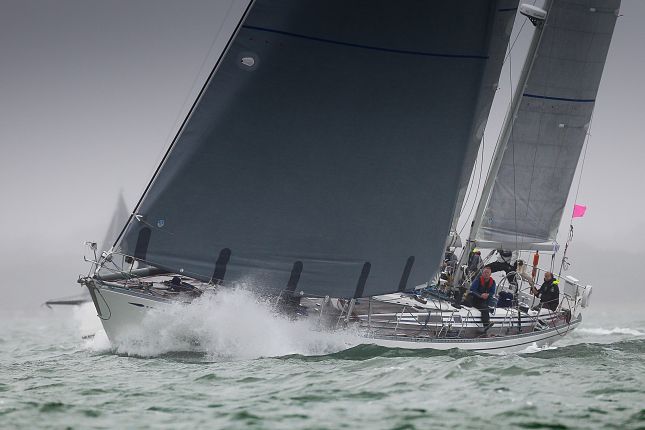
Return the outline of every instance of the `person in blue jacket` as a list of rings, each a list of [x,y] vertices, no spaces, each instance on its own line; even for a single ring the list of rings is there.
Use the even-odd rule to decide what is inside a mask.
[[[473,281],[469,292],[472,301],[473,307],[479,310],[481,314],[481,320],[483,325],[486,330],[491,327],[490,320],[489,308],[494,306],[494,296],[496,288],[496,283],[491,277],[491,270],[490,266],[485,266],[482,271],[482,274]]]

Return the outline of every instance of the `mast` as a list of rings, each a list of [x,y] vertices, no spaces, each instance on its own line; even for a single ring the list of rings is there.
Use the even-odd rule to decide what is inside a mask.
[[[494,184],[501,165],[502,159],[512,132],[513,123],[517,114],[531,69],[534,63],[541,40],[543,31],[551,4],[551,0],[545,0],[544,10],[523,3],[519,9],[520,13],[525,16],[534,24],[535,29],[512,101],[504,119],[502,132],[496,146],[491,164],[473,220],[467,241],[459,262],[459,268],[464,263],[476,245],[475,239]],[[459,285],[462,275],[459,270],[455,278],[454,285]]]

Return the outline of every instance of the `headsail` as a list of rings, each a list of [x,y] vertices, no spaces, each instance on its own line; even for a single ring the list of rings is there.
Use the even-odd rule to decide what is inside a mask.
[[[497,175],[490,176],[484,189],[491,192],[482,196],[472,235],[478,246],[511,249],[525,249],[552,248],[555,240],[576,168],[590,123],[595,101],[621,0],[556,0],[550,6],[534,61],[528,73],[525,87],[519,86],[515,95],[515,103],[519,103],[517,115],[506,120],[506,129],[498,146],[495,157],[502,157]]]
[[[117,244],[117,251],[145,260],[148,264],[204,280],[240,281],[272,291],[290,290],[343,297],[368,295],[406,289],[428,280],[441,259],[445,238],[453,219],[461,179],[469,174],[479,138],[487,118],[518,1],[394,2],[390,1],[292,0],[278,2],[260,0],[255,1],[235,34]]]

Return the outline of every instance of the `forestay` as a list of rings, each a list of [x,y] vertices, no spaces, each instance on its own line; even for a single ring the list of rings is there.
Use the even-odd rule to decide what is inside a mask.
[[[469,175],[476,147],[486,122],[518,1],[452,1],[448,2],[390,1],[301,0],[281,1],[258,0],[250,7],[120,238],[118,250],[152,265],[203,280],[223,280],[227,284],[238,282],[274,293],[288,288],[297,292],[345,297],[391,292],[425,282],[437,268],[455,210],[462,178]]]
[[[130,215],[128,210],[122,193],[120,193],[109,225],[103,240],[99,245],[99,249],[101,252],[109,250],[113,245],[125,223],[126,223]]]
[[[525,88],[518,88],[519,108],[514,121],[507,121],[509,141],[498,143],[505,146],[498,175],[487,179],[494,182],[490,196],[482,196],[481,204],[486,204],[479,228],[474,234],[478,246],[501,247],[509,249],[552,249],[588,129],[621,0],[558,0],[551,3],[533,66],[529,72]]]

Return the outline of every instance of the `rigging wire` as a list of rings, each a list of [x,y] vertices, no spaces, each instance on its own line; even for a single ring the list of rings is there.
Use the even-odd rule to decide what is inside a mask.
[[[206,68],[207,61],[212,55],[215,46],[223,27],[221,27],[214,35],[207,51],[196,73],[190,86],[190,90],[187,92],[180,108],[178,111],[175,119],[170,127],[164,142],[171,142],[178,129],[177,125],[186,115],[185,111],[190,101],[194,100],[193,90],[197,88],[199,90],[198,82],[203,70],[211,70]],[[227,17],[231,14],[234,4],[232,1],[225,15]],[[159,153],[156,160],[159,161]],[[161,150],[164,151],[165,147]]]
[[[506,63],[506,62],[510,57],[513,49],[519,37],[520,36],[525,25],[529,18],[525,18],[515,38],[510,46],[506,56],[503,61],[502,65]]]
[[[479,193],[481,182],[484,165],[484,157],[485,145],[484,136],[482,136],[482,143],[480,149],[481,153],[480,170],[477,188],[477,191],[475,192],[474,199],[469,210],[468,216],[465,218],[464,223],[458,232],[459,236],[463,232],[468,222],[477,203],[477,199],[476,198]],[[508,51],[503,61],[502,67],[506,62],[510,58],[516,43],[523,31],[528,18],[524,18],[521,26],[513,41],[508,47]],[[466,196],[459,213],[458,220],[462,217],[465,208],[471,193],[475,175],[473,175],[472,179],[469,183]],[[492,166],[492,161],[488,166],[486,178],[490,177],[490,173]],[[513,90],[512,92],[512,80],[511,82],[511,89],[510,93],[511,101],[509,105],[509,110],[512,105]],[[497,139],[498,143],[504,128],[500,128]]]
[[[475,167],[473,171],[472,179],[469,181],[467,190],[466,195],[461,206],[458,217],[456,218],[460,219],[466,205],[470,197],[474,182],[474,173],[477,169],[477,165],[475,165]],[[483,168],[482,164],[479,169]]]
[[[114,242],[113,247],[118,244],[129,226],[136,217],[137,212],[145,197],[156,178],[157,174],[161,169],[163,164],[173,148],[174,144],[190,114],[205,90],[207,85],[219,64],[224,52],[227,50],[233,38],[230,38],[220,56],[213,66],[196,99],[190,109],[184,121],[177,130],[177,133],[166,150],[160,162],[157,166],[152,177],[145,188],[140,198],[132,211],[128,220],[121,230],[119,234]],[[221,28],[214,37],[207,53],[193,82],[193,88],[205,63],[210,56],[214,46],[222,30]],[[247,6],[243,15],[245,17],[253,3],[251,1]],[[233,3],[231,3],[225,17],[229,17],[233,8]],[[234,34],[239,30],[241,21],[235,29]],[[183,112],[184,106],[181,107]]]
[[[477,190],[475,193],[475,198],[478,194],[480,189],[482,177],[483,169],[484,168],[483,163],[483,156],[485,149],[485,139],[482,134],[482,142],[480,152],[480,163],[479,176],[477,186]],[[462,226],[458,233],[459,237],[463,231],[468,223],[468,222],[477,203],[477,199],[474,198],[472,203],[467,218],[466,216],[466,221]]]
[[[519,30],[513,41],[510,45],[510,47],[506,56],[504,59],[502,64],[505,64],[507,59],[509,59],[510,56],[514,46],[522,32],[523,29],[525,25],[529,19],[525,17]],[[537,0],[533,0],[532,5],[535,6]]]
[[[578,200],[579,190],[580,192],[581,183],[585,165],[586,156],[589,145],[591,133],[590,133],[593,121],[593,112],[592,112],[589,124],[587,131],[586,138],[584,145],[583,155],[582,160],[579,177],[574,200],[574,204],[577,204]],[[571,216],[571,222],[573,219],[573,212]]]
[[[512,157],[513,171],[513,186],[514,208],[514,222],[515,226],[514,230],[515,236],[515,249],[517,250],[519,247],[518,241],[519,243],[517,228],[517,203],[516,180],[516,171],[517,173],[515,158],[515,144],[513,143],[511,150]],[[514,91],[513,90],[512,58],[509,58],[509,73],[510,97],[511,110],[512,108]],[[512,116],[510,120],[510,133],[509,140],[512,141],[514,130],[515,115],[512,112]]]
[[[513,96],[512,73],[512,59],[509,63],[510,88],[509,95],[510,99],[508,107],[509,113],[512,108],[513,102]],[[516,40],[518,39],[525,25],[529,18],[525,18],[519,32],[516,36]],[[503,133],[503,127],[500,127],[499,134],[498,132],[497,142],[499,142]],[[509,53],[507,55],[507,59],[510,59],[513,47],[515,43],[514,41],[513,44],[509,49]],[[492,167],[492,162],[488,165],[487,178],[489,177]],[[514,122],[514,118],[510,118]],[[493,157],[497,154],[493,153]],[[506,62],[506,59],[503,61]]]
[[[587,151],[590,143],[590,139],[591,135],[590,131],[592,126],[593,120],[593,112],[592,112],[587,130],[586,138],[585,139],[583,153],[578,182],[574,199],[574,208],[577,203],[583,175],[584,170]],[[572,210],[570,219],[569,234],[565,247],[560,267],[559,274],[561,274],[562,270],[567,270],[570,265],[567,255],[568,248],[573,239],[574,232],[573,221],[573,212]]]
[[[591,131],[594,115],[593,109],[592,111],[586,132],[585,140],[583,144],[583,152],[582,159],[574,201],[574,207],[578,202],[578,198],[584,171],[587,152],[590,143]],[[567,256],[568,248],[573,239],[574,230],[573,223],[573,210],[570,217],[569,235],[566,243],[561,262],[559,274],[561,274],[562,270],[566,270],[571,266]]]

